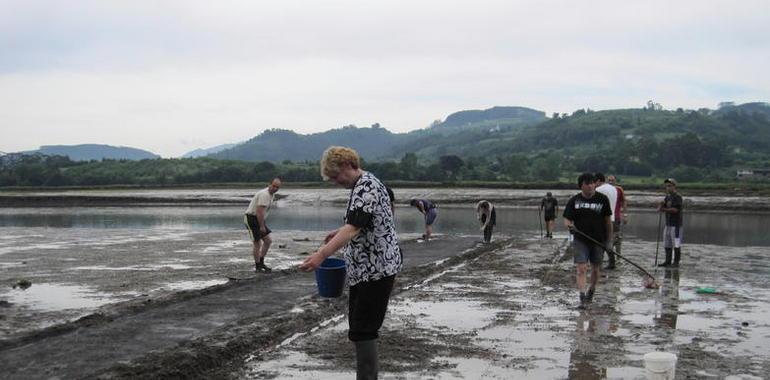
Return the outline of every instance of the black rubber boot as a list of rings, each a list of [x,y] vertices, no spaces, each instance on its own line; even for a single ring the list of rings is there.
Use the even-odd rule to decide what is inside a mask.
[[[660,267],[667,267],[671,265],[672,255],[672,249],[670,248],[665,248],[666,258],[664,263],[657,265]]]
[[[360,341],[354,342],[356,350],[357,370],[356,380],[376,380],[378,377],[378,357],[377,352],[376,339]]]
[[[681,256],[681,248],[674,248],[674,261],[672,266],[677,267],[679,266],[679,264]]]

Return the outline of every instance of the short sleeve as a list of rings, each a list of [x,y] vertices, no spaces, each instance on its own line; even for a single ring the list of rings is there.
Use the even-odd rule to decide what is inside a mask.
[[[353,225],[359,228],[364,228],[371,225],[375,208],[377,201],[376,189],[371,181],[359,181],[352,191],[349,207],[346,213],[346,223]]]
[[[270,204],[271,197],[269,193],[270,192],[265,191],[264,192],[260,192],[257,198],[257,205],[260,206],[268,207]]]

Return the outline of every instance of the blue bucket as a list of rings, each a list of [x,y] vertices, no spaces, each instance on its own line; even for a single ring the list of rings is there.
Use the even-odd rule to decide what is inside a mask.
[[[336,258],[327,258],[315,272],[316,281],[320,297],[337,297],[341,296],[344,288],[346,275],[346,265],[344,260]]]

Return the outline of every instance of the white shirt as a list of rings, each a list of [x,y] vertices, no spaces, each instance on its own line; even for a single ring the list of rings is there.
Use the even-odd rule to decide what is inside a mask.
[[[274,199],[274,194],[270,194],[270,193],[267,187],[256,193],[244,214],[256,215],[257,206],[261,206],[265,207],[265,212],[264,217],[267,218],[269,211]]]
[[[613,209],[617,202],[618,193],[616,187],[608,183],[604,183],[604,184],[596,188],[596,192],[597,191],[605,195],[609,199],[611,207],[611,211]],[[615,213],[613,212],[611,216],[611,221],[614,222],[615,220]]]

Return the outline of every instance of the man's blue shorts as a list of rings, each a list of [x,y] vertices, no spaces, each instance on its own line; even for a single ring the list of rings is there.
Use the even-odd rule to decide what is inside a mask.
[[[425,215],[425,224],[429,226],[433,224],[437,216],[437,212],[435,208],[430,208]]]
[[[593,243],[587,243],[576,237],[573,241],[572,245],[574,254],[574,263],[584,263],[589,262],[594,265],[601,265],[605,251],[599,246]]]

